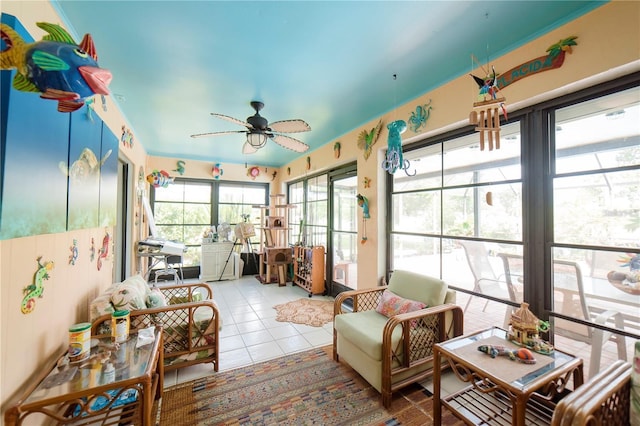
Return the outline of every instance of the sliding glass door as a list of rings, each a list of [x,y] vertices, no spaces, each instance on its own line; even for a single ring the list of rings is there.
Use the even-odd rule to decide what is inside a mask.
[[[329,238],[330,243],[327,254],[328,270],[332,274],[326,278],[330,284],[329,293],[334,296],[344,290],[357,288],[357,253],[358,245],[357,222],[357,174],[355,169],[344,170],[330,177],[331,207]]]

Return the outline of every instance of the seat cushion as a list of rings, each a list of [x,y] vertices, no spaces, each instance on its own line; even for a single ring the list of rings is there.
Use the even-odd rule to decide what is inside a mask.
[[[374,360],[381,361],[382,357],[382,340],[383,330],[388,318],[380,314],[374,310],[341,314],[334,317],[334,327],[343,338],[348,340]],[[401,337],[401,327],[396,327],[392,336],[392,346],[396,347],[397,343]]]

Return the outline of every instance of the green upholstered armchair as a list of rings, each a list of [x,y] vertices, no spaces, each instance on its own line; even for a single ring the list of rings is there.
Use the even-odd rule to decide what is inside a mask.
[[[395,270],[392,275],[388,285],[370,289],[346,291],[337,296],[334,303],[334,329],[333,356],[335,361],[344,360],[375,388],[382,396],[383,405],[388,409],[392,399],[392,393],[412,383],[423,380],[432,374],[433,345],[463,334],[463,311],[455,302],[455,291],[448,288],[444,281],[409,271]],[[392,310],[382,308],[383,296],[386,289],[400,298],[424,304],[424,308],[405,313],[393,314]],[[347,311],[344,306],[349,298],[352,303],[352,312]]]

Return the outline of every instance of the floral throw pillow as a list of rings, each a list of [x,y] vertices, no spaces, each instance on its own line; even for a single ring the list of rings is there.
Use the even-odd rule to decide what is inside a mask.
[[[416,311],[427,307],[424,303],[403,298],[388,290],[384,290],[379,304],[376,309],[377,312],[387,317],[391,317],[398,314]]]

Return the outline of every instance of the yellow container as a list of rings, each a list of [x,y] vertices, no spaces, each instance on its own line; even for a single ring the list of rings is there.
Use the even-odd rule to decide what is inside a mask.
[[[79,323],[74,325],[69,328],[69,346],[68,353],[70,362],[76,362],[81,361],[89,357],[90,353],[90,335],[91,323],[85,322],[87,323]]]

